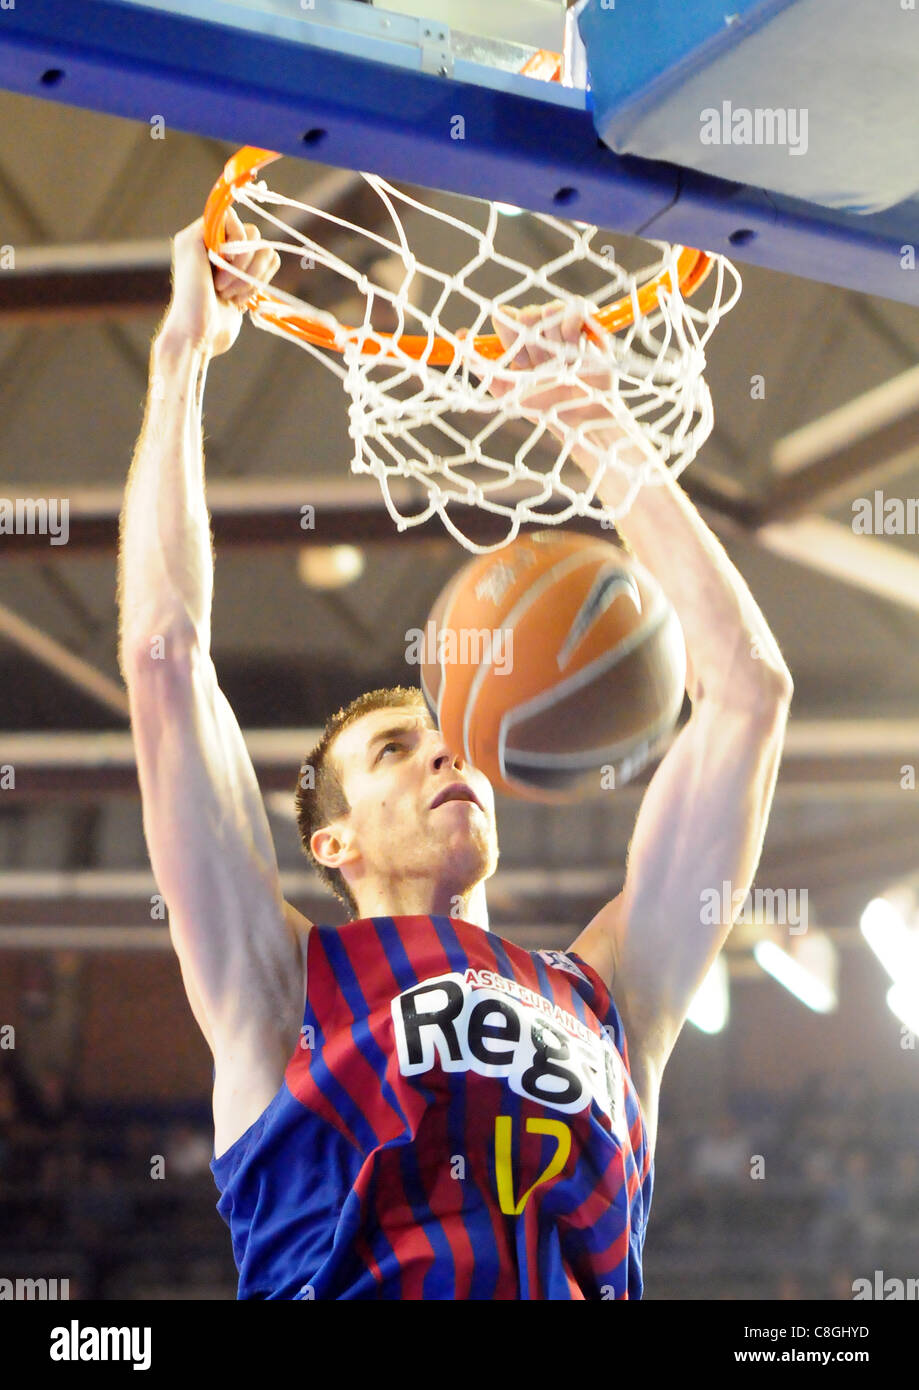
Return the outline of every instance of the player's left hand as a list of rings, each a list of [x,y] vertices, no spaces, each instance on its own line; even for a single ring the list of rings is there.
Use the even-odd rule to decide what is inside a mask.
[[[495,331],[506,351],[520,341],[519,349],[509,363],[510,371],[502,370],[487,381],[488,392],[498,400],[520,384],[516,372],[531,370],[556,357],[555,345],[579,346],[591,337],[594,342],[593,362],[584,364],[574,380],[556,382],[545,378],[530,392],[523,391],[520,400],[523,415],[535,421],[555,406],[562,424],[548,422],[549,431],[558,439],[564,440],[568,432],[582,425],[592,448],[574,448],[571,458],[592,474],[603,454],[619,444],[619,458],[634,465],[647,459],[646,451],[632,443],[622,447],[630,432],[622,423],[625,413],[612,388],[612,369],[602,364],[602,345],[606,333],[593,319],[597,307],[582,299],[564,308],[559,300],[539,306],[528,306],[519,310],[505,304],[498,307],[492,317]],[[522,333],[536,324],[545,325],[530,341],[522,341]]]

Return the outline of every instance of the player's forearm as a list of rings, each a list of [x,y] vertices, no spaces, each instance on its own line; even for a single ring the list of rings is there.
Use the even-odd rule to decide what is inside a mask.
[[[201,411],[201,398],[208,357],[202,349],[162,331],[153,342],[145,418],[130,470],[121,517],[119,560],[120,653],[123,670],[128,648],[147,645],[154,637],[180,633],[192,638],[205,649],[209,648],[213,566],[209,519],[205,499]]]
[[[642,487],[628,512],[616,521],[616,528],[639,562],[652,572],[674,606],[685,634],[690,670],[688,689],[693,702],[703,695],[726,703],[788,697],[792,680],[772,632],[741,575],[677,481],[660,465],[660,484]],[[600,499],[618,507],[623,497],[621,473],[604,476],[597,491]]]

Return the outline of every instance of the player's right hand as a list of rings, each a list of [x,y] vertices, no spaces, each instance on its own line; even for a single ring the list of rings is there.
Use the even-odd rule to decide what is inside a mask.
[[[225,269],[212,267],[204,239],[203,218],[199,218],[177,234],[173,240],[173,293],[161,331],[174,340],[184,338],[211,356],[221,355],[232,346],[239,333],[246,305],[253,292],[249,284]],[[271,280],[280,265],[280,256],[271,248],[261,247],[224,257],[230,264],[266,282]],[[242,224],[234,209],[230,208],[226,214],[225,241],[258,241],[261,233],[255,224]]]

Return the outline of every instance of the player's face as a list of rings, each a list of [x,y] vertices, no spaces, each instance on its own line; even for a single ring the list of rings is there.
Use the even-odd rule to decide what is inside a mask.
[[[347,822],[360,852],[362,874],[384,886],[394,880],[433,879],[441,891],[463,894],[494,872],[498,855],[493,789],[487,778],[447,745],[427,711],[408,707],[379,709],[362,716],[340,734],[334,746],[351,812]],[[454,788],[454,797],[436,805],[445,789]],[[455,793],[464,786],[474,799],[459,799]]]

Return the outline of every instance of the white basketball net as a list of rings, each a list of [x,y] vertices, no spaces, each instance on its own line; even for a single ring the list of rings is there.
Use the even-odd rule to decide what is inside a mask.
[[[720,255],[697,295],[705,309],[680,294],[677,263],[681,248],[654,241],[658,261],[632,273],[617,263],[610,245],[594,246],[598,228],[531,213],[536,234],[559,250],[536,268],[511,256],[497,244],[510,223],[495,204],[473,203],[485,215],[482,229],[418,201],[373,175],[362,175],[385,207],[394,229],[392,237],[270,191],[263,180],[235,190],[235,201],[267,223],[263,243],[349,280],[363,301],[364,314],[344,330],[334,316],[272,286],[273,301],[252,311],[252,321],[267,331],[292,336],[264,315],[285,315],[285,306],[333,331],[342,354],[293,338],[341,379],[351,399],[349,433],[354,442],[353,473],[374,475],[398,530],[423,524],[436,513],[452,536],[474,553],[498,550],[516,536],[522,523],[559,524],[576,517],[596,517],[608,525],[627,511],[640,487],[662,481],[661,462],[676,477],[693,459],[713,428],[712,402],[704,376],[706,343],[717,322],[737,302],[742,284],[734,266]],[[387,267],[382,284],[283,221],[276,210],[287,208],[319,217],[372,243],[367,249]],[[400,214],[436,219],[438,238],[463,248],[460,267],[450,272],[423,263],[413,255]],[[474,336],[490,333],[503,304],[516,309],[557,301],[560,306],[530,328],[513,323],[513,338],[500,358],[488,361],[474,349]],[[506,517],[508,533],[496,544],[478,544],[461,526],[474,520],[470,507]],[[592,316],[598,308],[627,295],[632,299],[634,322],[616,333],[606,333]],[[557,342],[561,321],[575,312],[602,336],[602,348],[583,333],[577,342]],[[640,314],[637,290],[664,270],[670,274],[654,313]],[[578,383],[577,413],[570,401],[534,410],[539,391]],[[392,480],[412,480],[417,509],[400,511],[392,497]],[[449,341],[454,353],[451,365],[436,368],[428,359],[437,338]],[[611,470],[620,474],[615,506],[596,495],[604,475]],[[400,335],[424,336],[427,345],[417,360],[397,347]],[[394,337],[391,341],[378,330],[381,310]],[[252,248],[254,243],[227,243],[226,254]],[[386,352],[368,356],[361,343],[378,343]],[[571,460],[574,451],[589,464],[590,476]],[[539,364],[512,368],[519,353]],[[257,289],[263,284],[229,266]],[[223,257],[211,251],[212,263],[228,266]],[[497,398],[488,388],[510,383]],[[515,247],[523,229],[512,227]]]

